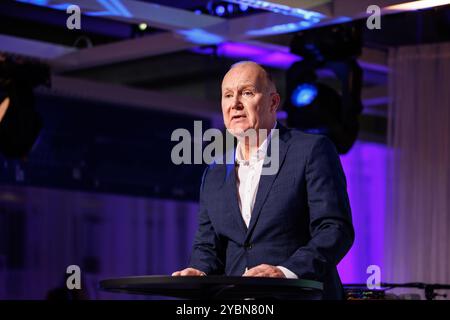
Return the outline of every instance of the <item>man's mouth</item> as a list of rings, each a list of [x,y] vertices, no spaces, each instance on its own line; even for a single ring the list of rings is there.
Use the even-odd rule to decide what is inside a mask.
[[[233,116],[231,120],[237,120],[242,118],[246,118],[246,116],[244,115],[237,115]]]

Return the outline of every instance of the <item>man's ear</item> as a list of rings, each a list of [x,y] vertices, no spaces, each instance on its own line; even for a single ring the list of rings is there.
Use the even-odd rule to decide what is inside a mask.
[[[276,112],[278,109],[280,104],[281,98],[279,94],[275,92],[271,94],[271,100],[270,111],[272,112]]]

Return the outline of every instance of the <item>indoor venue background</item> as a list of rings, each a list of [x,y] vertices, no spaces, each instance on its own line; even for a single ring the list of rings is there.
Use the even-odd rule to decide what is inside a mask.
[[[450,284],[450,25],[450,1],[324,0],[223,1],[207,0],[103,0],[13,0],[0,2],[0,80],[1,98],[10,92],[5,82],[12,77],[19,84],[32,78],[33,109],[42,124],[32,148],[25,154],[0,154],[0,299],[86,298],[91,299],[142,299],[146,297],[109,293],[97,289],[101,279],[137,275],[168,275],[187,264],[197,223],[198,195],[202,173],[206,164],[178,165],[171,162],[171,150],[178,143],[170,138],[176,128],[194,131],[194,121],[202,121],[202,129],[215,128],[224,129],[220,105],[222,77],[233,63],[244,59],[258,62],[270,71],[283,99],[278,118],[281,123],[312,133],[329,135],[339,151],[346,176],[356,235],[354,246],[338,266],[344,286],[366,284],[372,266],[380,267],[382,283]],[[83,290],[76,295],[65,290],[66,267],[79,264],[83,277]],[[70,29],[66,9],[72,4],[79,5],[81,12],[81,28]],[[398,298],[425,297],[422,289],[408,287],[386,291]]]

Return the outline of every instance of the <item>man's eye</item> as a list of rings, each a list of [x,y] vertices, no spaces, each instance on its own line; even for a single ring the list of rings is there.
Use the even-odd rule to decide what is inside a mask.
[[[252,96],[253,94],[254,93],[250,91],[247,91],[243,92],[243,95],[246,96]]]
[[[232,94],[225,94],[224,97],[227,98],[231,98],[232,96]]]

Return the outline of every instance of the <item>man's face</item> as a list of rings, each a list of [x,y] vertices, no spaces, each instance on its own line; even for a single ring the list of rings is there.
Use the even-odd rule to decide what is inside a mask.
[[[233,134],[238,135],[243,133],[249,129],[264,129],[271,130],[276,118],[276,111],[279,101],[279,97],[274,88],[267,84],[263,70],[256,65],[250,64],[243,64],[232,68],[225,76],[222,83],[222,109],[225,127]]]

